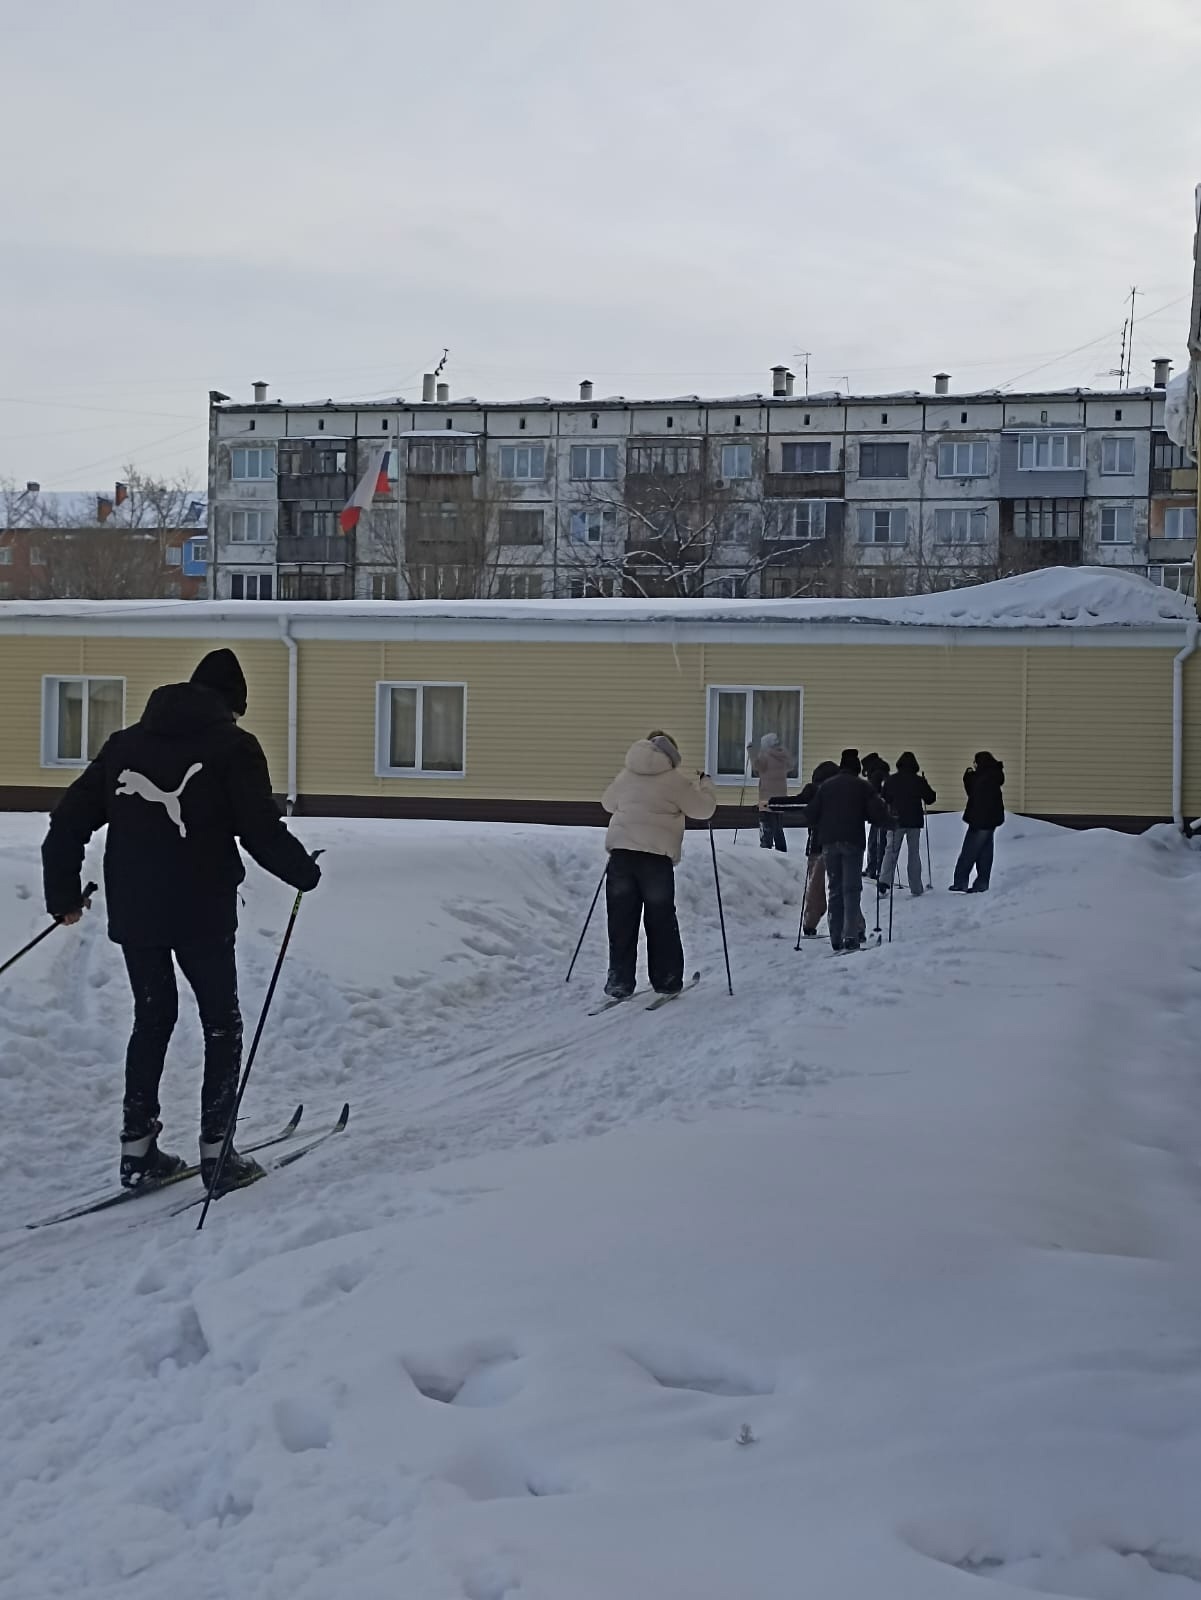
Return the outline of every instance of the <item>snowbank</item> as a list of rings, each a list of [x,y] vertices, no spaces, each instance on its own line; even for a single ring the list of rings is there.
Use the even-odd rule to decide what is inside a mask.
[[[118,962],[92,922],[54,937],[0,985],[0,1127],[9,1231],[0,1235],[0,1594],[94,1599],[267,1600],[733,1600],[988,1600],[982,1581],[1101,1600],[1174,1600],[1201,1584],[1195,1485],[1201,1466],[1201,1301],[1192,1267],[1201,1238],[1195,1172],[1201,1105],[1195,1067],[1199,854],[1165,830],[1140,840],[1011,820],[1000,837],[993,893],[967,900],[944,893],[959,826],[940,817],[933,828],[936,892],[894,906],[895,943],[846,959],[817,942],[794,951],[799,861],[724,842],[720,854],[737,995],[725,996],[708,851],[690,836],[681,873],[681,922],[700,988],[653,1016],[634,1005],[588,1018],[605,959],[599,922],[586,939],[578,983],[561,980],[600,867],[595,834],[314,820],[297,826],[329,852],[327,880],[305,911],[246,1113],[247,1126],[270,1124],[303,1095],[315,1126],[348,1094],[355,1114],[340,1144],[217,1206],[202,1236],[155,1198],[120,1213],[29,1235],[18,1222],[108,1178],[126,1000]],[[0,949],[36,929],[36,819],[0,818]],[[255,873],[244,920],[247,1009],[260,997],[289,895]],[[186,1140],[197,1089],[190,1024],[168,1067],[165,1119]]]

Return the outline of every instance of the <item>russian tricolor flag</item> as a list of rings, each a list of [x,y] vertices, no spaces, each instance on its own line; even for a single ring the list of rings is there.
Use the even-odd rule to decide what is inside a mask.
[[[389,487],[387,468],[391,449],[386,446],[373,451],[367,466],[346,506],[339,515],[339,524],[342,532],[348,534],[354,531],[358,524],[363,510],[369,508],[377,494],[387,494]]]

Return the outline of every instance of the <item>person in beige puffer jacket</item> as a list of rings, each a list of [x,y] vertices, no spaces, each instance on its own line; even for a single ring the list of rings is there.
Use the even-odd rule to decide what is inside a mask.
[[[760,847],[788,853],[783,817],[771,809],[770,802],[774,799],[787,798],[790,773],[794,759],[777,734],[768,732],[762,736],[757,753],[753,744],[747,746],[748,764],[758,780]]]
[[[677,993],[683,985],[684,961],[675,907],[674,868],[680,857],[686,819],[707,820],[713,816],[718,800],[710,778],[702,774],[694,780],[680,770],[680,752],[672,737],[656,730],[629,748],[622,768],[601,799],[611,817],[605,841],[609,856],[606,889],[610,959],[605,993],[613,998],[627,998],[635,989],[639,925],[645,923],[649,977],[657,993]]]

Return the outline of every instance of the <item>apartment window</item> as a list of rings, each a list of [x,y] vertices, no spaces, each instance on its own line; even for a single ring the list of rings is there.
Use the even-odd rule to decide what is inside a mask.
[[[381,574],[372,574],[370,580],[370,596],[372,600],[381,601],[389,601],[397,599],[397,581],[394,573],[383,573]]]
[[[1152,452],[1152,467],[1160,471],[1181,470],[1189,465],[1183,448],[1175,443],[1165,434],[1159,433],[1153,435]]]
[[[786,443],[781,446],[781,470],[785,473],[811,473],[826,472],[831,469],[832,449],[830,442],[815,442],[811,443]]]
[[[600,544],[605,536],[614,533],[616,526],[616,510],[611,508],[580,510],[572,513],[570,521],[570,536],[573,541],[596,545]]]
[[[781,504],[775,507],[767,525],[769,537],[787,541],[804,542],[824,539],[826,534],[826,502],[818,500],[808,500]]]
[[[273,596],[273,575],[269,573],[243,572],[232,572],[230,576],[230,598],[236,600],[270,600]]]
[[[983,477],[988,476],[988,445],[986,441],[948,441],[940,443],[938,450],[937,475],[941,478],[960,478]]]
[[[907,515],[904,507],[860,507],[858,514],[858,543],[870,545],[905,544],[907,535]]]
[[[230,541],[236,543],[258,544],[264,542],[267,525],[265,513],[258,510],[233,510],[230,515],[229,533]]]
[[[749,479],[752,474],[752,450],[750,444],[723,444],[721,452],[721,475],[723,479]]]
[[[11,566],[13,563],[13,551],[10,545],[0,546],[0,566]]]
[[[570,449],[570,475],[573,480],[611,480],[617,477],[617,447],[612,445],[599,446],[577,445]]]
[[[865,479],[903,479],[909,476],[909,452],[907,443],[864,443],[860,445],[859,476]]]
[[[790,776],[796,777],[800,769],[803,690],[798,687],[723,687],[710,687],[708,696],[706,768],[718,783],[737,784],[745,780],[747,765],[747,745],[752,742],[757,749],[763,735],[770,732],[776,734],[795,758]]]
[[[741,543],[749,542],[753,531],[753,519],[752,510],[748,507],[735,507],[727,510],[720,523],[720,534],[725,540]]]
[[[208,557],[208,543],[207,538],[194,538],[187,541],[184,546],[184,564],[193,566],[206,564]]]
[[[1080,539],[1080,501],[1067,499],[1019,499],[1014,501],[1014,533],[1017,537],[1035,539]]]
[[[332,538],[340,535],[339,513],[332,509],[319,510],[311,509],[300,510],[297,519],[299,536],[305,538]]]
[[[465,685],[433,683],[381,683],[377,685],[377,731],[376,764],[378,777],[462,776],[465,770]]]
[[[498,573],[497,584],[497,593],[499,598],[520,600],[527,599],[536,599],[542,597],[542,575],[535,571],[510,571]]]
[[[1130,544],[1133,540],[1133,507],[1130,505],[1102,506],[1100,518],[1100,543],[1105,544]]]
[[[164,555],[165,563],[168,567],[180,567],[182,564],[183,554],[182,547],[176,546],[170,546],[166,548]]]
[[[1193,562],[1151,565],[1147,569],[1148,579],[1153,583],[1186,595],[1193,594],[1194,578]]]
[[[448,475],[475,473],[476,468],[476,445],[472,442],[429,440],[409,442],[408,468],[409,472]]]
[[[529,545],[541,545],[543,538],[544,512],[540,509],[505,508],[500,511],[498,522],[499,541],[502,546]]]
[[[988,516],[986,508],[936,508],[935,517],[936,542],[943,545],[980,544],[986,542],[988,527]]]
[[[272,479],[275,475],[275,452],[273,447],[236,447],[230,451],[231,467],[231,476],[233,480],[257,480]]]
[[[45,565],[45,559],[41,548],[36,546],[30,546],[28,554],[28,562],[31,567],[39,567]]]
[[[713,593],[714,597],[725,600],[732,600],[745,598],[746,588],[746,577],[735,575],[727,575],[718,579]]]
[[[545,476],[545,445],[501,446],[499,453],[499,475],[503,480],[542,480]]]
[[[678,476],[699,471],[700,461],[699,447],[693,444],[639,444],[630,446],[626,470],[633,475]],[[573,464],[572,476],[577,477],[574,464],[577,449],[573,449]],[[612,477],[616,472],[606,472],[603,476]],[[597,476],[596,472],[589,472],[587,476]]]
[[[43,680],[43,718],[42,765],[48,767],[62,766],[82,767],[96,757],[106,740],[124,725],[125,682],[124,678],[80,677],[48,677]]]
[[[1020,470],[1038,471],[1045,470],[1078,470],[1081,465],[1081,436],[1077,433],[1048,433],[1022,435],[1018,436],[1018,466]]]
[[[1108,436],[1101,439],[1101,474],[1130,476],[1135,471],[1135,440],[1129,436]]]
[[[1196,506],[1178,506],[1166,508],[1164,516],[1164,539],[1195,541],[1196,536]]]
[[[569,598],[581,600],[591,598],[613,598],[618,591],[618,580],[612,577],[601,576],[593,575],[571,577],[569,583]]]

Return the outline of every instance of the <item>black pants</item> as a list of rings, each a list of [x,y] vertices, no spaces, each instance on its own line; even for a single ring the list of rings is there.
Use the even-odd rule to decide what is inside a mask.
[[[124,1112],[125,1135],[134,1136],[148,1129],[159,1113],[159,1086],[167,1049],[179,1013],[175,961],[195,994],[204,1036],[204,1072],[201,1099],[201,1137],[213,1143],[224,1136],[234,1105],[242,1051],[242,1022],[238,1000],[234,937],[172,949],[164,947],[122,946],[134,999],[134,1025],[127,1049]]]
[[[787,853],[787,844],[783,819],[778,813],[762,810],[758,813],[761,847],[767,849],[773,848],[781,852]]]
[[[609,981],[632,989],[635,984],[640,922],[645,924],[649,975],[652,987],[659,993],[682,986],[684,960],[674,901],[674,864],[668,857],[644,852],[618,849],[610,853],[606,883],[609,947]]]
[[[994,828],[974,828],[969,826],[966,830],[960,854],[954,870],[954,887],[967,890],[973,866],[976,874],[974,887],[982,891],[989,887],[994,856]]]

